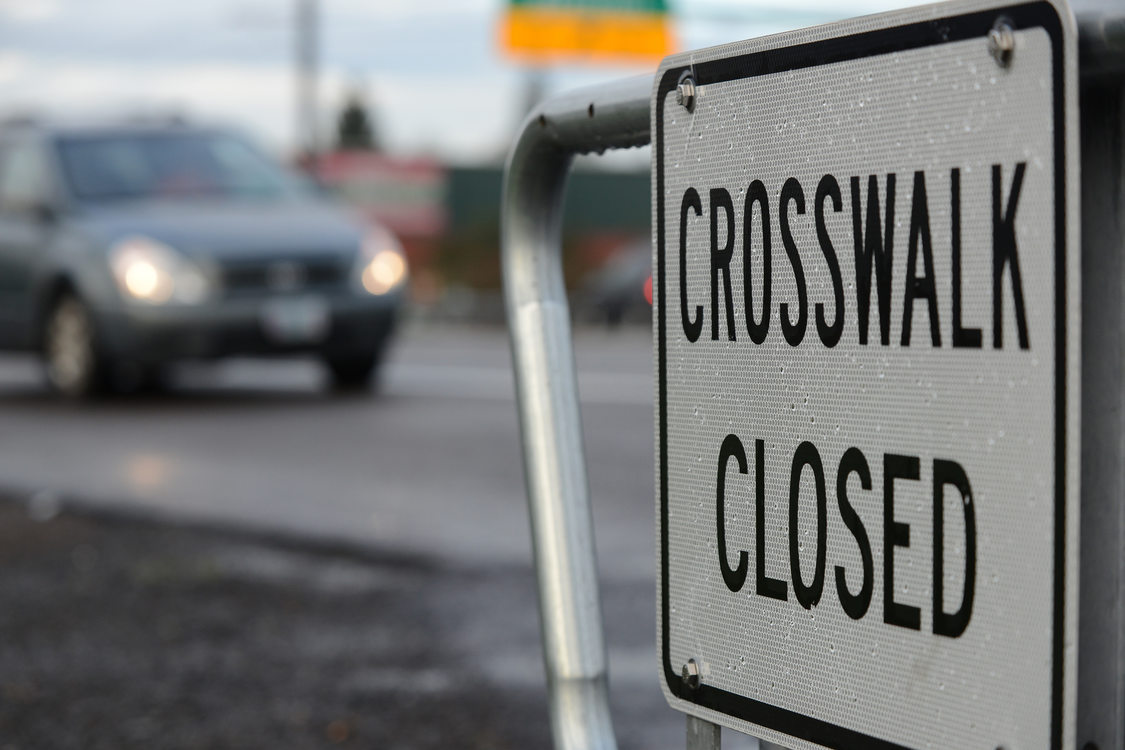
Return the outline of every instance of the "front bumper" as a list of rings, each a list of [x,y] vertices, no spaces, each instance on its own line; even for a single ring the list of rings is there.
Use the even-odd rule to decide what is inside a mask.
[[[322,334],[295,340],[272,335],[264,321],[266,305],[287,298],[281,295],[211,301],[197,306],[148,306],[130,305],[111,310],[96,311],[99,341],[106,355],[143,364],[153,364],[182,359],[206,359],[239,355],[263,355],[316,352],[341,354],[378,352],[392,333],[404,297],[400,291],[376,297],[353,294],[317,297],[327,308],[327,324]]]

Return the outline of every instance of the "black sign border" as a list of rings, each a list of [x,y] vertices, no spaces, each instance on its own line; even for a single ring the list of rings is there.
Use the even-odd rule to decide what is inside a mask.
[[[669,93],[675,89],[682,73],[690,68],[698,86],[819,66],[971,39],[984,39],[1000,14],[1007,17],[1016,29],[1042,28],[1048,33],[1052,45],[1056,273],[1055,280],[1055,477],[1052,665],[1051,750],[1062,748],[1065,614],[1066,460],[1067,353],[1066,346],[1066,236],[1066,87],[1063,24],[1056,8],[1049,2],[1032,2],[891,27],[664,70],[657,89],[654,144],[657,247],[658,394],[660,539],[660,605],[663,677],[671,693],[682,700],[798,738],[832,748],[874,750],[908,750],[902,745],[704,684],[689,691],[670,661],[668,587],[668,488],[667,465],[664,159],[663,107]]]

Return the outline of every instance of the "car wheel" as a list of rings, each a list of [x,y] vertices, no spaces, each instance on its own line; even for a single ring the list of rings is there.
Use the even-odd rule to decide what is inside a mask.
[[[331,375],[333,386],[339,390],[351,390],[363,388],[368,385],[378,365],[378,353],[370,352],[362,354],[336,355],[326,355],[324,361]]]
[[[68,294],[59,298],[50,310],[44,328],[42,352],[47,379],[51,387],[62,395],[72,398],[84,398],[103,390],[105,385],[105,365],[97,347],[94,322],[88,309],[77,297]]]

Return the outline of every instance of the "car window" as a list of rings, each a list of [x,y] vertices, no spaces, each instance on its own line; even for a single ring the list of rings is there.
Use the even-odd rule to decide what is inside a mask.
[[[49,173],[44,151],[35,145],[17,143],[6,148],[0,155],[0,211],[10,213],[28,211],[48,203],[51,195]]]
[[[299,192],[299,184],[279,166],[242,140],[223,133],[184,132],[140,134],[131,133],[70,136],[60,139],[58,146],[64,175],[75,196],[81,201],[104,201],[154,198],[171,199],[198,196],[215,196],[227,198],[279,198]]]

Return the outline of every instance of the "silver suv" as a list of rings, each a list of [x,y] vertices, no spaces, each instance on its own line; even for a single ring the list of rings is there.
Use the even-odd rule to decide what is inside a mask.
[[[111,385],[124,371],[143,378],[155,376],[164,364],[177,359],[306,352],[322,358],[337,385],[354,387],[367,383],[385,349],[403,301],[407,266],[399,243],[387,230],[358,222],[321,198],[316,191],[236,134],[225,130],[171,123],[67,128],[29,124],[0,127],[0,349],[40,352],[49,383],[60,392],[77,398]]]

